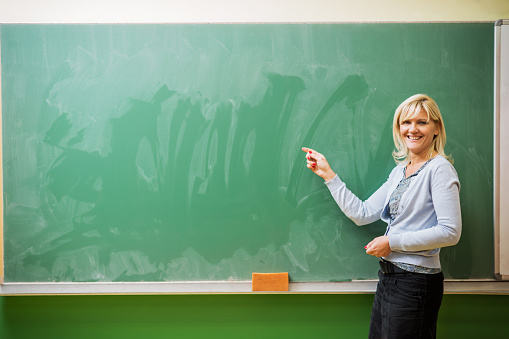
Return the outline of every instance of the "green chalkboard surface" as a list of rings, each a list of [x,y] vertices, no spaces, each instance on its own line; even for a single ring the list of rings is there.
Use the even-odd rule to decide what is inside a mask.
[[[427,93],[436,100],[444,116],[448,137],[447,152],[452,154],[462,184],[461,197],[464,231],[459,245],[444,249],[441,256],[446,278],[492,278],[493,266],[493,165],[493,24],[189,24],[185,25],[1,25],[2,130],[4,215],[3,219],[5,282],[228,281],[249,280],[252,272],[289,272],[292,281],[332,281],[376,278],[377,260],[365,254],[363,246],[386,230],[382,222],[358,228],[337,208],[322,180],[306,168],[301,146],[310,146],[327,155],[333,167],[358,196],[365,199],[383,183],[394,164],[391,153],[393,147],[391,127],[393,113],[399,103],[414,93]]]

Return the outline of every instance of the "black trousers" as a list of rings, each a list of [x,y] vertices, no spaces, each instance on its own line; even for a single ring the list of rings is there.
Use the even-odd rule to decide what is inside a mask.
[[[369,339],[419,339],[436,338],[436,327],[438,314],[443,295],[443,283],[444,277],[442,273],[435,274],[407,273],[385,273],[378,271],[379,280],[373,304],[369,333]]]

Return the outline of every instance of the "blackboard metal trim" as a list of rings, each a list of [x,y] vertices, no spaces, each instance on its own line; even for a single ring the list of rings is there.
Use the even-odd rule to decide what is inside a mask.
[[[499,166],[500,159],[499,150],[499,123],[500,107],[500,43],[501,39],[500,34],[500,27],[503,23],[503,20],[498,20],[495,25],[494,34],[494,120],[494,132],[493,145],[494,149],[493,168],[494,173],[493,178],[493,186],[494,184],[493,196],[494,240],[493,238],[494,248],[494,275],[496,279],[500,279],[500,272],[499,229],[499,183],[500,179]]]
[[[0,295],[20,296],[25,295],[129,295],[140,294],[144,295],[157,294],[191,295],[196,294],[371,294],[375,292],[377,280],[356,280],[348,282],[294,282],[290,283],[288,292],[252,292],[252,286],[251,281],[225,282],[157,282],[113,283],[108,282],[100,283],[7,283],[0,286]],[[498,294],[509,295],[509,282],[493,280],[445,280],[445,294]]]
[[[503,99],[504,81],[503,61],[502,50],[503,40],[508,40],[502,38],[502,25],[509,25],[509,20],[498,20],[495,25],[494,36],[494,140],[494,157],[493,161],[494,171],[493,181],[494,187],[493,193],[494,233],[494,278],[501,280],[505,280],[509,279],[507,262],[505,258],[507,257],[508,225],[507,213],[503,208],[507,200],[503,186],[505,182],[500,174],[504,173],[507,166],[507,158],[502,158],[504,151],[504,145],[508,137],[505,131],[505,127],[502,117],[505,113],[502,103]]]
[[[4,284],[4,255],[3,222],[3,191],[3,162],[0,165],[0,192],[2,192],[0,195],[0,207],[1,205],[0,212],[0,284]],[[0,161],[3,161],[3,155],[2,151],[3,149],[2,142],[3,144],[2,131],[2,85],[1,87],[2,81],[2,73],[0,68]],[[0,66],[2,61],[1,54],[1,42],[0,45]]]
[[[496,25],[501,21],[509,21],[500,19],[496,21],[492,20],[403,20],[382,20],[378,21],[374,20],[368,21],[359,20],[355,21],[270,21],[138,21],[124,21],[120,22],[110,21],[81,21],[77,22],[63,21],[8,21],[0,22],[0,26],[13,25],[70,25],[74,26],[87,25],[172,25],[304,25],[308,24],[313,25],[338,25],[361,24],[487,24],[492,23]]]

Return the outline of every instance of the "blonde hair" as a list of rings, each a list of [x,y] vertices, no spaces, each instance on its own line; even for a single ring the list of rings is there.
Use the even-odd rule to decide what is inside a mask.
[[[428,120],[433,120],[436,125],[438,130],[438,134],[434,136],[429,152],[429,157],[431,158],[434,152],[445,157],[447,159],[453,164],[453,159],[445,154],[444,149],[446,142],[446,135],[444,123],[439,109],[435,101],[425,94],[417,94],[410,97],[400,104],[398,108],[396,109],[393,121],[393,137],[395,145],[395,149],[392,154],[396,163],[402,163],[409,162],[410,153],[405,143],[401,136],[400,129],[401,123],[406,120],[412,119],[416,116],[423,110],[428,114]]]

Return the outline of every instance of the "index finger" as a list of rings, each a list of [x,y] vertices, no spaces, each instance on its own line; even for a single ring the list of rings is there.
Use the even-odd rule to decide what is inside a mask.
[[[315,151],[311,149],[306,147],[302,147],[302,151],[306,152],[306,153],[310,152],[314,152],[316,153]]]

